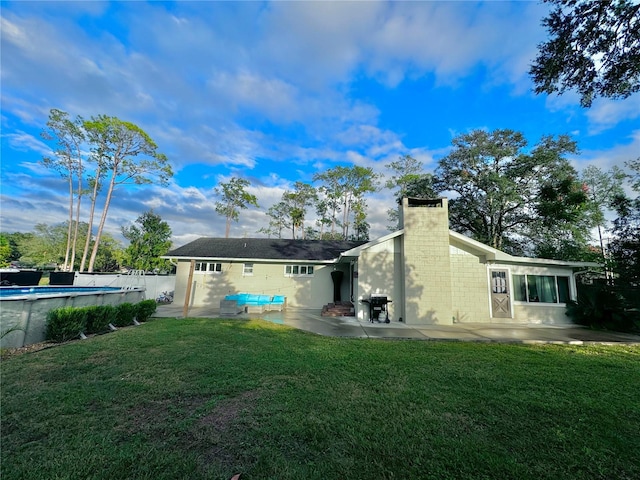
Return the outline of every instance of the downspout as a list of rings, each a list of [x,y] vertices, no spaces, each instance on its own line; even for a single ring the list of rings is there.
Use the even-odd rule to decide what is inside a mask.
[[[577,280],[576,276],[580,274],[587,273],[591,271],[591,269],[584,269],[586,270],[581,270],[574,272],[572,272],[571,279],[572,277],[572,282],[573,292],[570,292],[575,294],[575,296],[570,295],[572,301],[577,301]]]

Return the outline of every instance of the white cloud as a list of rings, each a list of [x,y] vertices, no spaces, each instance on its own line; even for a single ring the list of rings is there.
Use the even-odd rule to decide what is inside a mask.
[[[369,58],[368,71],[386,81],[389,86],[396,86],[406,75],[419,75],[433,71],[439,84],[456,84],[460,79],[469,75],[478,64],[483,65],[496,73],[492,75],[492,83],[522,82],[528,68],[529,55],[540,37],[539,16],[540,8],[531,5],[500,2],[489,2],[481,4],[472,4],[464,2],[408,2],[391,4],[388,14],[376,30],[372,28],[371,39],[367,46]]]
[[[32,135],[17,129],[16,133],[10,133],[2,134],[1,136],[7,139],[9,144],[14,150],[21,151],[33,151],[45,156],[53,155],[51,148],[43,142]]]
[[[261,77],[255,74],[244,72],[234,75],[224,72],[218,72],[209,82],[209,88],[215,91],[220,97],[225,99],[232,104],[235,111],[239,108],[255,110],[270,120],[277,122],[283,121],[288,122],[294,119],[299,119],[299,113],[296,106],[297,89],[291,85],[278,79]]]
[[[539,22],[548,7],[532,3],[483,2],[178,2],[174,4],[132,2],[123,4],[109,29],[97,30],[78,20],[88,14],[106,22],[107,4],[15,2],[2,9],[3,138],[14,151],[48,152],[48,148],[23,125],[42,127],[51,106],[85,116],[103,113],[132,121],[147,131],[183,176],[167,188],[120,190],[113,204],[107,229],[119,236],[119,222],[132,222],[143,210],[152,208],[171,224],[175,240],[224,234],[224,221],[215,214],[211,189],[221,170],[253,178],[251,190],[258,198],[263,210],[242,212],[242,224],[232,226],[233,235],[253,235],[266,221],[264,213],[296,179],[309,182],[316,171],[351,162],[385,173],[384,165],[407,153],[422,161],[428,171],[449,146],[412,144],[390,127],[384,110],[358,91],[360,80],[377,80],[390,90],[409,80],[433,76],[437,85],[458,85],[480,69],[488,89],[496,85],[511,85],[517,95],[529,88],[528,63],[542,32]],[[3,205],[3,215],[33,225],[33,219],[22,218],[20,208],[47,209],[59,199],[60,179],[41,172],[35,163],[23,162],[22,171],[42,175],[36,180],[3,174],[3,190],[39,193]],[[597,103],[587,115],[593,131],[638,118],[638,95],[632,103]],[[386,231],[386,209],[394,203],[388,192],[379,192],[368,201],[373,237]],[[619,161],[639,147],[637,131],[631,142],[606,151],[586,152],[587,161],[603,164]],[[574,97],[547,100],[549,110],[567,112],[575,117],[585,116]],[[47,221],[65,221],[64,209],[57,209]],[[258,168],[267,159],[273,171]],[[442,125],[455,131],[457,125]]]
[[[622,122],[637,119],[640,115],[640,93],[637,93],[623,100],[614,100],[599,98],[595,100],[592,106],[586,113],[588,119],[590,124],[589,129],[589,134],[596,134],[613,127]]]
[[[609,148],[600,150],[586,150],[582,151],[580,157],[574,160],[574,166],[580,170],[584,169],[587,165],[594,165],[606,171],[615,165],[623,169],[625,162],[636,159],[640,157],[640,129],[631,132],[629,136],[619,143]]]

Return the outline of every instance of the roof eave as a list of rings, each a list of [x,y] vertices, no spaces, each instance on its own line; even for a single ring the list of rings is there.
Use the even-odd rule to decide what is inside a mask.
[[[388,240],[399,236],[404,234],[404,228],[378,238],[374,240],[361,245],[341,253],[339,258],[358,258],[363,251],[373,246],[381,243]]]
[[[527,265],[561,266],[563,267],[580,268],[598,267],[602,265],[596,262],[565,261],[561,260],[545,259],[541,258],[519,257],[512,256],[508,259],[502,260],[495,260],[498,262],[514,264]]]
[[[597,267],[602,265],[595,262],[583,262],[545,259],[541,258],[513,256],[502,251],[489,246],[477,241],[457,232],[450,230],[450,237],[451,237],[477,250],[481,251],[486,255],[486,259],[489,261],[513,264],[528,265],[562,266],[576,268],[582,268]]]
[[[280,259],[258,258],[213,257],[197,256],[172,256],[164,255],[159,257],[159,258],[171,260],[184,260],[207,261],[211,261],[235,263],[262,263],[266,262],[271,263],[282,263],[284,264],[299,263],[330,264],[337,263],[339,259],[337,258],[327,260],[309,259]]]

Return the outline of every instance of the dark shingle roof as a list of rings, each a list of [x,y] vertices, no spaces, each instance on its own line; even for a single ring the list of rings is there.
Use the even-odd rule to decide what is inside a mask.
[[[254,238],[214,238],[204,237],[177,248],[167,253],[164,257],[181,258],[246,259],[327,261],[338,258],[341,253],[366,243],[362,241],[300,240]]]

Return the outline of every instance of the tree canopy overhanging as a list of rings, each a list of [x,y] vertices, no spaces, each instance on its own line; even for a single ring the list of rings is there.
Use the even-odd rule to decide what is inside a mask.
[[[595,97],[626,98],[640,90],[640,3],[627,0],[544,0],[555,6],[542,23],[547,29],[550,39],[538,46],[538,54],[529,72],[534,82],[536,93],[562,93],[575,89],[579,93],[582,107],[590,107]]]

